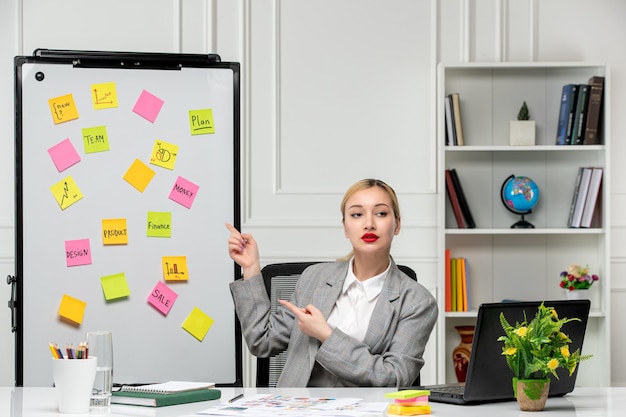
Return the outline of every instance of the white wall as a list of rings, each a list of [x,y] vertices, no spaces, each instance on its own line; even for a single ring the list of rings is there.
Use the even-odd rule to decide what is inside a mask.
[[[626,143],[620,137],[625,121],[619,116],[626,107],[623,96],[626,68],[622,42],[626,37],[626,2],[619,0],[555,0],[541,2],[537,0],[341,0],[177,0],[89,0],[20,0],[0,3],[0,133],[5,150],[0,157],[0,225],[0,273],[13,274],[13,154],[9,151],[13,146],[13,56],[31,53],[36,48],[205,53],[218,52],[223,60],[242,62],[243,226],[260,240],[263,262],[336,258],[349,250],[340,228],[339,200],[344,189],[358,178],[369,176],[385,179],[399,191],[403,214],[403,229],[393,248],[395,259],[416,269],[421,282],[433,289],[436,266],[436,182],[434,118],[435,65],[439,61],[609,61],[613,85],[612,120],[613,143],[612,236],[613,315],[626,314],[626,257],[626,181],[618,155],[624,155]],[[626,339],[614,318],[612,382],[617,385],[626,385],[626,361],[618,354]],[[0,308],[0,357],[14,357],[8,308]],[[434,382],[434,336],[422,376],[424,382]],[[0,362],[0,385],[13,385],[13,361]],[[1,285],[0,300],[9,300],[9,287]],[[244,365],[254,365],[248,356]]]

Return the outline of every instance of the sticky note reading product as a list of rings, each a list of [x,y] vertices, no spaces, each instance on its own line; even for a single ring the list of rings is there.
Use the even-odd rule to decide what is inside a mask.
[[[176,181],[169,195],[170,199],[182,205],[187,208],[191,208],[194,200],[199,189],[199,186],[179,176]]]
[[[164,101],[145,90],[143,90],[133,108],[133,112],[134,112],[149,121],[154,123],[164,103]]]
[[[80,190],[71,176],[69,176],[50,187],[51,192],[62,210],[66,210],[65,209],[78,201],[83,198],[83,196]]]
[[[128,286],[126,278],[124,273],[119,273],[107,276],[102,276],[100,279],[103,292],[106,300],[108,301],[122,298],[130,296],[130,290]]]
[[[168,314],[178,296],[175,292],[171,290],[168,286],[159,281],[150,294],[147,301],[164,315]]]
[[[165,168],[172,170],[174,169],[174,167],[178,150],[178,146],[173,144],[168,143],[160,140],[156,140],[150,158],[150,163]]]
[[[127,223],[125,218],[119,219],[102,219],[102,229],[103,245],[111,245],[128,244],[128,239],[127,228],[126,223]]]
[[[188,332],[198,340],[202,343],[202,341],[212,325],[214,320],[198,308],[194,307],[183,323],[182,328]]]
[[[95,126],[97,127],[83,128],[82,130],[83,142],[84,146],[84,150],[86,154],[106,151],[110,151],[107,133],[106,126]]]
[[[89,239],[80,239],[78,240],[69,240],[65,241],[66,263],[68,267],[92,264],[92,257],[90,247],[90,243]]]
[[[153,170],[147,165],[138,159],[136,158],[122,178],[126,181],[139,191],[143,193],[146,188],[155,175],[155,171]]]
[[[163,276],[164,280],[169,281],[188,281],[188,271],[186,261],[186,256],[163,256],[162,259]]]
[[[79,325],[82,323],[86,306],[86,302],[80,300],[72,297],[66,294],[64,294],[61,300],[60,306],[58,312],[59,316],[72,322]]]
[[[190,131],[192,135],[196,135],[209,134],[215,133],[215,129],[213,120],[212,109],[203,109],[199,110],[189,110],[189,119]]]
[[[78,153],[69,139],[67,138],[47,150],[55,166],[59,172],[61,172],[73,165],[79,162],[81,159]]]
[[[66,95],[50,99],[48,101],[53,120],[55,124],[57,124],[73,120],[79,117],[77,109],[71,93]]]
[[[111,108],[115,108],[118,107],[118,100],[116,90],[116,86],[114,82],[107,82],[109,83],[93,84],[91,85],[93,106],[95,110]]]
[[[147,221],[147,237],[171,237],[171,229],[172,231],[171,222],[171,212],[148,212]]]

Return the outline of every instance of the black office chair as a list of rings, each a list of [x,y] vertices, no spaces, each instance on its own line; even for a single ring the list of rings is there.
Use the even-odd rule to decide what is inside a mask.
[[[310,262],[293,262],[270,264],[261,269],[266,290],[270,299],[272,313],[276,312],[279,305],[277,299],[289,299],[295,289],[296,282],[304,270],[308,267],[319,262],[312,261]],[[269,358],[257,358],[257,366],[256,387],[275,387],[286,361],[286,350]],[[417,281],[417,273],[412,269],[404,265],[398,265],[399,269],[401,270],[411,278]],[[420,386],[420,377],[419,374],[412,386]]]

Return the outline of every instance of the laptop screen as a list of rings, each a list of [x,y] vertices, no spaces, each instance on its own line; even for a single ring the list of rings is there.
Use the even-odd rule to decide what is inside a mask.
[[[513,392],[512,383],[513,373],[509,368],[502,354],[503,343],[496,340],[504,334],[500,321],[501,311],[511,325],[524,321],[524,312],[529,322],[534,317],[541,302],[520,302],[488,303],[480,305],[477,320],[465,385],[464,398],[468,401],[493,401],[509,399],[513,399]],[[544,304],[555,308],[560,318],[578,318],[582,321],[571,321],[563,326],[562,331],[569,336],[572,341],[569,350],[573,352],[582,348],[590,306],[590,300],[559,300],[557,301],[545,301]],[[571,392],[574,388],[578,367],[570,378],[566,369],[558,369],[559,380],[551,376],[550,396],[559,396]]]

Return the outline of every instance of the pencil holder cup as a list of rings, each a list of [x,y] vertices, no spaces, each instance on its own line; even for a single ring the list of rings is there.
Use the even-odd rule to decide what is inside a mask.
[[[52,369],[58,405],[58,411],[61,413],[76,414],[89,412],[92,387],[95,378],[97,359],[96,357],[91,357],[87,359],[59,359],[53,358]]]

